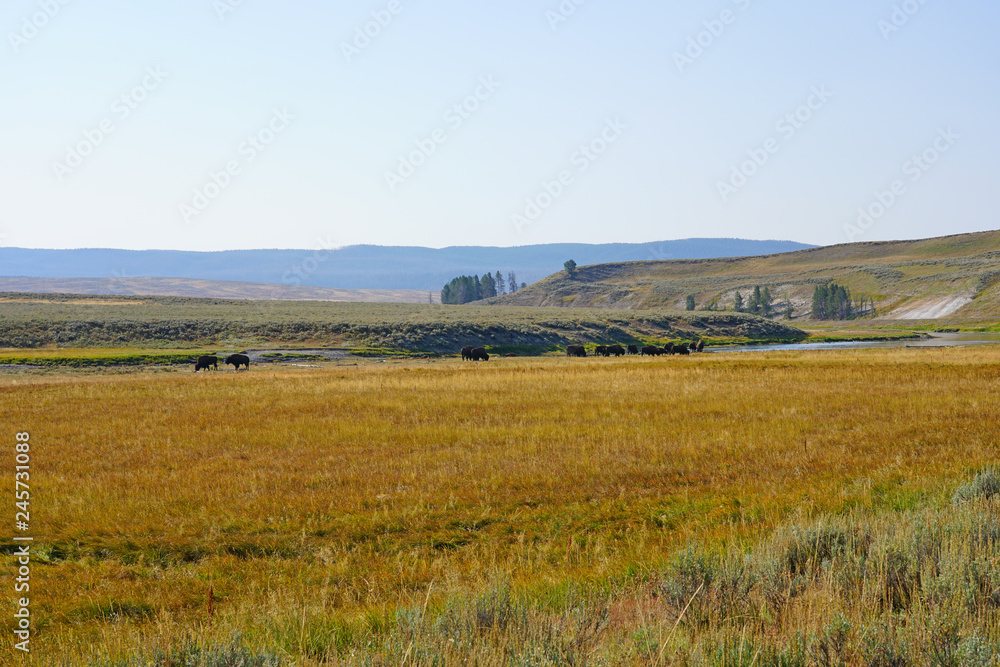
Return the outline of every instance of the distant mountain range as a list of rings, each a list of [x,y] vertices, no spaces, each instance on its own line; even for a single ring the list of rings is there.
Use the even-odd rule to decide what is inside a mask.
[[[472,246],[436,248],[359,245],[327,250],[239,250],[212,252],[156,250],[83,249],[61,250],[0,247],[0,277],[65,278],[95,278],[126,279],[146,277],[233,281],[365,290],[438,290],[455,276],[502,272],[505,278],[513,270],[518,282],[532,283],[561,270],[565,261],[571,259],[581,265],[644,260],[717,258],[773,254],[814,247],[796,242],[698,238],[637,244],[547,244],[505,248]]]

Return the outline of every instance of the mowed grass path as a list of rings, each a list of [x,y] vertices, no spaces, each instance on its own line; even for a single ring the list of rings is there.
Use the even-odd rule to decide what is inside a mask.
[[[132,642],[174,641],[189,631],[207,632],[211,588],[213,632],[239,631],[264,643],[290,634],[301,618],[371,618],[507,577],[517,589],[542,592],[573,582],[613,589],[651,573],[688,541],[753,540],[784,521],[852,507],[907,507],[946,497],[978,468],[997,460],[1000,349],[904,350],[881,351],[709,354],[688,358],[508,359],[475,365],[456,361],[338,368],[114,376],[1,378],[0,407],[13,466],[13,433],[31,432],[32,533],[49,562],[35,561],[31,584],[39,650],[58,655],[90,650],[85,641],[125,651]]]

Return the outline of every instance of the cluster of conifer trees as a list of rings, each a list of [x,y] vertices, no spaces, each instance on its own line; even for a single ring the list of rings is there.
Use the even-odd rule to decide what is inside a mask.
[[[734,298],[734,309],[738,312],[748,312],[752,314],[768,317],[772,314],[773,302],[773,298],[767,286],[762,289],[758,284],[754,290],[748,301],[745,302],[741,293],[737,291]]]
[[[482,276],[461,276],[453,279],[443,287],[441,294],[441,303],[446,304],[461,304],[515,292],[519,289],[514,271],[509,271],[505,280],[500,270],[493,274],[487,273]],[[522,283],[521,287],[527,286]]]
[[[813,319],[824,320],[840,320],[851,319],[863,315],[875,315],[875,309],[874,299],[869,298],[853,298],[848,288],[833,282],[827,285],[820,285],[815,288],[812,303],[811,315]]]

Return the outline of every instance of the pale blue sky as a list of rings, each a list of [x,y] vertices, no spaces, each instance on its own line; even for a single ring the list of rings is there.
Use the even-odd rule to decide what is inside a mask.
[[[1000,153],[1000,7],[985,0],[648,1],[563,0],[574,12],[556,23],[560,1],[405,0],[323,3],[300,0],[179,0],[170,3],[70,0],[7,0],[0,9],[3,150],[0,154],[0,243],[11,246],[202,249],[301,247],[363,243],[433,246],[665,240],[692,237],[777,238],[818,244],[930,236],[998,228],[994,191]],[[376,12],[391,21],[345,57],[345,49]],[[679,66],[677,57],[699,38],[705,47]],[[934,163],[915,168],[906,162],[927,150]],[[797,128],[781,121],[798,110]],[[859,225],[859,207],[875,214]],[[599,155],[578,152],[591,141]],[[468,111],[451,110],[470,96]],[[400,156],[420,165],[400,168]]]

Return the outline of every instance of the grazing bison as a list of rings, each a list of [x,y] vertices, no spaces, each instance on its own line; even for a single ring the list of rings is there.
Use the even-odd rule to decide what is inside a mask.
[[[627,346],[627,354],[631,355],[635,355],[639,354],[639,350],[637,346],[633,344],[631,344]]]
[[[681,343],[674,346],[673,351],[674,354],[687,355],[691,352],[690,351],[687,343]]]
[[[489,356],[485,349],[481,347],[472,349],[472,361],[489,361]]]
[[[474,348],[470,345],[461,348],[461,353],[463,361],[472,359],[472,352]]]
[[[674,353],[674,345],[673,343],[669,343],[663,347],[663,353],[667,355],[670,355]]]
[[[225,363],[230,364],[234,366],[234,370],[238,371],[241,365],[245,365],[247,370],[249,370],[250,360],[248,356],[243,354],[232,354],[226,358]]]
[[[621,356],[625,354],[625,350],[621,345],[617,345],[607,346],[607,355],[613,355],[617,357]]]
[[[567,356],[583,357],[587,356],[585,348],[581,345],[567,345]]]
[[[641,355],[646,356],[658,356],[664,353],[661,348],[654,346],[644,346],[641,350]]]
[[[206,355],[198,357],[194,370],[194,373],[202,369],[208,370],[210,366],[214,366],[216,370],[218,367],[218,360],[216,356]]]
[[[605,357],[609,356],[608,346],[600,345],[595,347],[595,352],[594,350],[595,355],[600,355]]]

